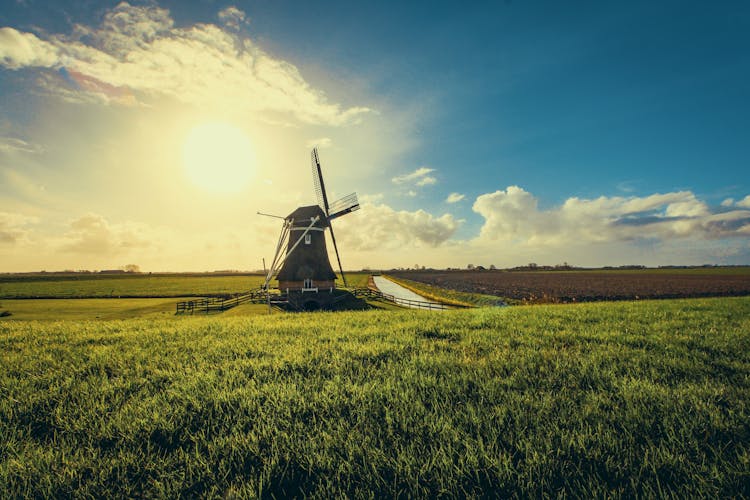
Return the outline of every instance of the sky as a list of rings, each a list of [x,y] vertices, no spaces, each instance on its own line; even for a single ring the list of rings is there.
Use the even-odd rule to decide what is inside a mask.
[[[258,270],[273,257],[281,222],[256,212],[286,216],[298,206],[316,204],[310,165],[310,149],[317,145],[330,199],[357,191],[362,208],[333,222],[344,268],[445,267],[572,264],[576,266],[750,264],[750,4],[746,2],[597,2],[593,1],[415,2],[170,1],[6,0],[0,8],[0,272],[113,269],[136,263],[144,271]]]

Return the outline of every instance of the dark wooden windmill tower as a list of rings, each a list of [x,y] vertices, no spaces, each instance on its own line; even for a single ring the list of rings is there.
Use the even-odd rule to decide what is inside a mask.
[[[314,185],[318,201],[317,205],[299,207],[285,217],[275,255],[265,281],[266,291],[270,282],[275,276],[278,281],[279,289],[286,296],[289,303],[294,309],[312,309],[325,308],[331,305],[335,299],[334,292],[337,278],[329,260],[325,237],[326,228],[330,234],[344,286],[347,286],[331,221],[360,208],[355,192],[329,204],[323,178],[317,149],[313,149],[311,154]]]
[[[329,290],[335,287],[336,275],[329,261],[325,238],[325,229],[330,227],[324,212],[319,205],[313,205],[298,208],[286,217],[285,221],[289,224],[290,235],[287,246],[287,256],[278,272],[277,278],[279,285],[279,289],[287,291],[310,291]],[[300,239],[302,240],[295,250],[294,245]]]

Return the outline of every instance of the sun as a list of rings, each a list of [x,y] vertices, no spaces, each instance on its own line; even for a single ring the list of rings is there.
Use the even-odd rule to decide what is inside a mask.
[[[242,191],[253,177],[255,169],[255,155],[252,143],[245,133],[237,127],[225,123],[216,122],[202,124],[195,127],[187,134],[182,151],[182,161],[187,177],[195,184],[207,190],[219,193],[234,193]]]

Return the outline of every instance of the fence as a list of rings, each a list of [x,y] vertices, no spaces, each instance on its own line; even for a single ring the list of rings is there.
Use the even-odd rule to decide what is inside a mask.
[[[373,283],[371,287],[365,288],[358,288],[351,291],[355,296],[362,297],[362,296],[380,299],[395,303],[395,304],[411,308],[435,310],[444,310],[450,308],[445,304],[426,301],[421,301],[396,297],[396,296],[390,294],[386,294],[375,288]]]
[[[265,302],[266,298],[265,292],[255,291],[250,293],[231,297],[223,297],[207,298],[178,302],[176,308],[176,314],[185,314],[219,312],[229,309],[241,304],[251,302]]]
[[[176,314],[185,314],[221,312],[244,303],[266,303],[267,299],[266,292],[261,290],[257,290],[246,294],[230,297],[222,297],[206,298],[177,302],[176,309]],[[444,310],[450,307],[441,303],[400,298],[390,294],[386,294],[377,289],[371,279],[368,288],[356,288],[348,290],[356,297],[368,297],[388,301],[401,306],[412,308],[434,310]],[[277,305],[281,303],[286,303],[285,296],[271,295],[270,300],[272,304]]]

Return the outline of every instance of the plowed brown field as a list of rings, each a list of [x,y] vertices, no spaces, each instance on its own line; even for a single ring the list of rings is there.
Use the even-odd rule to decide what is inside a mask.
[[[483,271],[409,271],[391,272],[394,276],[458,291],[485,294],[529,302],[567,302],[669,298],[678,298],[750,295],[750,271],[746,268],[729,269],[721,268],[714,271],[710,269],[680,270],[673,271],[661,270],[617,271],[600,270],[580,271],[537,271],[533,272]]]

